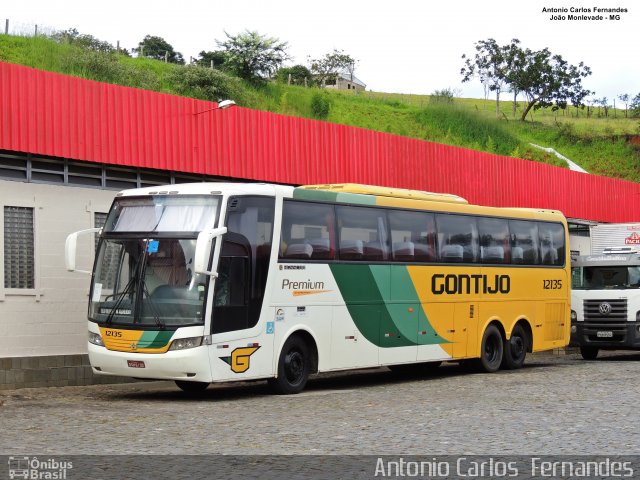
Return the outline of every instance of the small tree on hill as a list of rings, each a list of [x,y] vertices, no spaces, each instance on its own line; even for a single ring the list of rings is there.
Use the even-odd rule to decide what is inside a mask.
[[[618,95],[618,99],[620,99],[625,105],[625,118],[629,117],[628,116],[628,107],[629,101],[631,97],[630,94],[626,93],[624,94],[622,94]]]
[[[226,52],[219,51],[201,51],[198,57],[195,62],[198,66],[207,67],[211,67],[219,69],[223,69],[227,60]]]
[[[84,49],[106,53],[115,51],[115,48],[109,42],[100,40],[91,35],[85,34],[80,34],[76,28],[70,28],[65,31],[59,31],[54,33],[50,38],[60,43],[66,43],[75,45]]]
[[[462,58],[466,61],[460,72],[463,77],[462,83],[467,82],[474,78],[478,78],[482,84],[487,86],[489,90],[495,92],[496,96],[496,117],[499,113],[500,94],[507,88],[509,70],[508,57],[504,48],[500,47],[493,38],[479,41],[475,45],[476,53],[473,58],[468,58],[464,53]]]
[[[640,93],[638,93],[631,101],[630,105],[629,103],[629,108],[633,117],[637,117],[640,116]]]
[[[357,60],[340,50],[334,49],[332,53],[329,53],[318,59],[309,59],[309,69],[314,77],[314,81],[320,85],[335,84],[337,77],[339,73],[345,72],[353,76]]]
[[[276,38],[264,36],[255,31],[247,31],[236,35],[231,35],[225,31],[227,39],[223,41],[217,40],[217,44],[221,47],[226,56],[226,65],[239,77],[249,81],[263,81],[271,77],[282,64],[291,57],[287,53],[288,46],[287,42],[282,42]]]
[[[184,64],[185,62],[181,53],[175,51],[172,45],[167,42],[164,38],[156,36],[146,35],[144,39],[139,44],[137,49],[135,49],[139,55],[158,60],[166,60],[170,63]]]
[[[278,70],[276,74],[276,80],[280,83],[299,85],[309,85],[312,79],[312,75],[309,69],[303,65],[295,65],[291,67],[283,67]]]

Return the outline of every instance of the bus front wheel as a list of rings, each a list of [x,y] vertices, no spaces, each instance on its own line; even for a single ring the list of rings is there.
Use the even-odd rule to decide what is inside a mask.
[[[586,360],[594,360],[597,358],[599,351],[599,347],[583,346],[580,349],[581,356]]]
[[[269,384],[276,394],[296,394],[303,390],[306,385],[310,371],[310,358],[308,346],[300,336],[294,335],[287,339],[282,349],[279,359],[277,373],[277,377],[269,380]]]
[[[176,380],[175,382],[178,387],[185,392],[190,393],[194,393],[203,392],[210,384],[206,382],[186,381]]]
[[[507,369],[517,369],[522,367],[524,363],[529,342],[527,333],[521,325],[516,325],[512,332],[510,340],[506,341],[505,340],[502,366]]]
[[[483,336],[479,361],[479,366],[481,370],[490,373],[496,372],[500,367],[503,358],[504,346],[502,336],[496,325],[489,325],[485,331]]]

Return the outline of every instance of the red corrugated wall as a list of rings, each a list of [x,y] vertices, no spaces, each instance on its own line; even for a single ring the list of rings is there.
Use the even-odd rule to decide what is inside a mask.
[[[214,103],[91,81],[0,62],[0,149],[26,152],[95,162],[295,184],[353,182],[459,194],[474,203],[496,206],[516,206],[560,209],[569,217],[612,222],[640,221],[640,184],[576,172],[532,162],[346,126],[285,116],[237,107],[198,113],[214,107]]]

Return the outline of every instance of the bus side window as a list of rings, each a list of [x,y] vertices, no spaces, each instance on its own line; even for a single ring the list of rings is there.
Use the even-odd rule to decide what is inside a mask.
[[[528,265],[538,265],[540,256],[539,247],[538,226],[536,222],[529,221],[509,220],[510,242],[511,249],[513,253],[512,258],[512,263],[516,264],[518,263]]]
[[[441,261],[449,263],[474,263],[478,261],[479,257],[479,244],[477,222],[476,218],[471,216],[450,214],[437,214],[436,218],[439,240],[439,257]]]
[[[338,222],[339,250],[339,260],[360,261],[386,261],[389,257],[389,246],[385,210],[371,207],[349,206],[336,206],[336,213]]]
[[[392,260],[402,262],[433,262],[436,258],[436,240],[434,215],[432,213],[415,211],[388,210],[388,215],[392,249]]]
[[[331,260],[335,258],[334,210],[332,205],[320,204],[290,200],[284,202],[281,241],[279,256],[279,260]]]
[[[541,257],[541,263],[545,265],[555,265],[560,266],[564,265],[565,248],[564,233],[564,228],[562,225],[553,223],[541,222],[539,225],[539,229]]]
[[[509,233],[507,220],[498,218],[478,218],[478,225],[480,240],[480,255],[482,263],[489,264],[497,264],[510,263],[510,258],[511,252],[509,238]]]

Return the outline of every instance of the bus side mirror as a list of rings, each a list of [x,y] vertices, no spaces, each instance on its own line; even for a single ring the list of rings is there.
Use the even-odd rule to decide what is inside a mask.
[[[75,271],[83,273],[91,274],[90,271],[76,269],[76,262],[77,242],[78,236],[83,235],[101,232],[102,228],[93,228],[79,231],[69,234],[66,239],[65,246],[65,262],[66,268],[70,273]]]
[[[197,274],[203,274],[215,277],[217,277],[217,272],[208,271],[208,268],[210,260],[212,243],[215,238],[221,236],[227,232],[227,227],[220,227],[212,230],[207,230],[200,232],[197,239],[194,257],[194,272]]]

